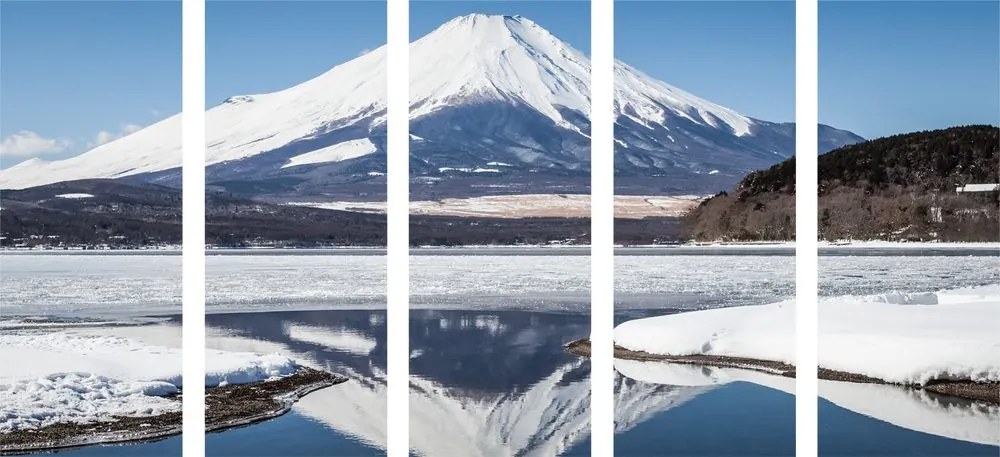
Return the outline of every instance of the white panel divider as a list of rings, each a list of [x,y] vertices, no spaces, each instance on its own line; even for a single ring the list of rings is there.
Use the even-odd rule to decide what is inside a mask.
[[[591,360],[591,455],[596,456],[613,456],[614,410],[613,381],[614,377],[613,359],[614,285],[614,185],[613,94],[614,66],[614,0],[591,0],[591,202]]]
[[[387,91],[387,269],[387,381],[387,456],[392,457],[406,457],[409,451],[409,259],[409,139],[408,135],[409,79],[409,0],[388,0],[387,11]]]

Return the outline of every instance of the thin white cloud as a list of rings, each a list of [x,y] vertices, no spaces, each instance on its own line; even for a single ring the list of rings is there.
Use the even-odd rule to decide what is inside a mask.
[[[73,146],[73,141],[65,138],[46,138],[33,131],[24,130],[12,134],[3,139],[2,143],[0,143],[0,157],[12,158],[25,158],[36,157],[63,152]]]
[[[360,51],[357,56],[359,57],[367,54],[371,52],[372,52],[373,49],[369,48],[365,48]]]
[[[125,136],[141,129],[143,127],[135,124],[123,124],[121,130],[117,133],[105,131],[101,131],[96,134],[94,139],[88,146],[92,148],[112,141]]]

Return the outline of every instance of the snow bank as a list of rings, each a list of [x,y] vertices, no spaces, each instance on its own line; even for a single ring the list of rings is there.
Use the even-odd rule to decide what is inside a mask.
[[[847,296],[822,299],[819,304],[819,363],[821,367],[865,375],[896,383],[921,384],[940,379],[970,379],[976,381],[1000,381],[1000,332],[996,331],[1000,316],[1000,284],[933,293],[908,294],[898,292],[862,297]],[[688,355],[699,354],[744,357],[795,363],[794,302],[787,301],[765,305],[705,310],[628,321],[615,328],[615,343],[629,349],[669,355]]]
[[[142,417],[180,411],[181,403],[161,397],[178,393],[177,387],[170,383],[153,381],[149,382],[124,381],[89,373],[59,373],[37,378],[19,380],[9,383],[0,383],[0,433],[21,429],[33,429],[61,422],[83,423],[109,420],[113,416],[127,416]]]
[[[296,363],[287,357],[277,354],[262,355],[253,353],[245,353],[218,351],[209,351],[206,355],[206,378],[205,383],[206,387],[249,383],[272,380],[293,374],[299,367]]]
[[[754,358],[778,361],[793,364],[795,360],[794,333],[794,301],[784,301],[773,304],[713,309],[660,316],[624,322],[614,329],[615,344],[628,349],[668,355],[690,355],[699,354]]]
[[[1000,334],[997,330],[1000,319],[1000,284],[981,287],[951,290],[930,294],[902,294],[897,292],[869,297],[837,297],[821,300],[819,310],[820,329],[819,362],[821,367],[867,375],[891,382],[923,384],[934,379],[970,379],[976,381],[1000,381]]]
[[[83,423],[107,420],[112,416],[151,416],[180,410],[180,403],[163,397],[178,393],[182,385],[179,327],[176,345],[157,345],[119,336],[93,334],[94,329],[77,331],[12,333],[0,335],[0,365],[3,369],[0,379],[0,432],[18,429],[31,429],[66,421]],[[278,378],[292,373],[299,367],[291,359],[277,354],[265,355],[243,352],[209,351],[206,355],[207,386],[256,382]]]

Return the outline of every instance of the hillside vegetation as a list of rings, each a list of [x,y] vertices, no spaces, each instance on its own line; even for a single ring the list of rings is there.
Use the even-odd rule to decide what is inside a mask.
[[[997,183],[1000,164],[1000,128],[993,126],[966,126],[904,134],[869,141],[837,149],[819,157],[819,237],[829,240],[852,239],[970,241],[1000,241],[1000,224],[997,192],[958,195],[954,188],[971,183]],[[684,234],[694,239],[748,241],[793,239],[795,218],[795,162],[793,158],[765,170],[752,172],[744,178],[733,192],[723,192],[704,202],[684,219]]]

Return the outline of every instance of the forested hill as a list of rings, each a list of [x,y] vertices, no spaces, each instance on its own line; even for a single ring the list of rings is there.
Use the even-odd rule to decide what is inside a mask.
[[[1000,164],[1000,127],[977,125],[895,135],[840,148],[818,157],[821,236],[826,239],[881,239],[994,240],[998,238],[997,195],[956,195],[955,187],[970,183],[997,183]],[[755,171],[746,176],[732,193],[722,193],[704,202],[685,219],[686,234],[697,239],[763,240],[774,239],[791,239],[794,235],[795,162],[793,158],[762,171]]]
[[[889,185],[918,186],[929,190],[954,191],[955,186],[971,183],[998,183],[998,168],[1000,164],[1000,127],[978,125],[896,135],[841,148],[819,157],[820,193],[834,183],[844,184],[863,183],[881,189]]]

